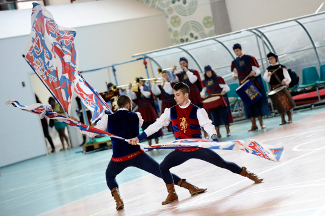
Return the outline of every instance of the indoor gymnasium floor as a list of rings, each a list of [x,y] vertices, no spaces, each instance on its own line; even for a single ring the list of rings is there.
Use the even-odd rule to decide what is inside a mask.
[[[293,115],[294,123],[279,127],[280,117],[263,119],[267,129],[247,132],[251,123],[247,121],[231,124],[232,135],[229,139],[244,139],[253,138],[265,144],[271,145],[284,146],[285,150],[281,162],[274,162],[240,151],[230,151],[222,150],[216,151],[226,160],[236,162],[239,166],[244,166],[265,179],[262,184],[255,184],[248,179],[199,160],[192,160],[172,169],[174,173],[200,187],[208,188],[206,193],[191,197],[186,189],[175,186],[180,201],[162,207],[161,202],[168,196],[163,180],[135,168],[127,168],[117,177],[117,181],[120,185],[120,192],[125,204],[125,210],[115,211],[115,203],[106,185],[105,178],[105,170],[112,154],[111,150],[102,151],[88,154],[76,153],[82,148],[76,148],[37,158],[0,168],[0,216],[59,215],[78,215],[82,216],[91,215],[277,215],[281,216],[294,215],[325,215],[325,110],[323,105],[312,110],[308,109],[295,111]],[[148,153],[160,163],[170,150],[155,150]],[[162,142],[174,139],[170,136],[161,140]],[[222,142],[229,138],[223,137]],[[225,129],[221,132],[225,136]]]

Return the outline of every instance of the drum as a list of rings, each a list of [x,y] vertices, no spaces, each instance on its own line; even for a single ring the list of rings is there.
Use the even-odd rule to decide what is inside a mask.
[[[204,100],[203,103],[203,108],[205,108],[207,110],[216,108],[221,107],[226,107],[227,105],[225,100],[224,97],[220,96],[214,96],[216,97],[212,97]]]
[[[249,107],[250,106],[255,103],[258,99],[262,97],[261,93],[258,90],[251,80],[248,80],[236,89],[236,92],[240,98],[241,98],[245,105]]]
[[[273,90],[268,94],[272,101],[276,107],[277,111],[281,114],[289,111],[296,106],[296,105],[291,95],[289,90],[288,90],[287,86],[281,86]]]

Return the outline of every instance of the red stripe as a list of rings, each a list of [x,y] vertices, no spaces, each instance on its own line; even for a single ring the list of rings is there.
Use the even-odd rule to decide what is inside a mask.
[[[196,151],[202,148],[183,148],[181,149],[176,149],[177,151],[186,152],[191,152]]]
[[[115,162],[120,162],[124,161],[129,160],[138,156],[144,152],[141,148],[140,150],[137,151],[128,155],[121,157],[113,158],[112,156],[111,160]]]

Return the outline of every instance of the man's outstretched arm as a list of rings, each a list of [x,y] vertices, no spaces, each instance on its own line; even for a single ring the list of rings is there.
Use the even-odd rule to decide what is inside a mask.
[[[138,143],[143,139],[153,134],[158,131],[164,126],[168,126],[170,122],[170,110],[171,109],[167,108],[163,111],[165,112],[152,124],[141,134],[134,138],[130,139],[130,140],[132,143],[134,145]]]

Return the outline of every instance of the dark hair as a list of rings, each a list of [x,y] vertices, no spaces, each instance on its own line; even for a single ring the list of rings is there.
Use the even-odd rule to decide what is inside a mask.
[[[175,84],[173,88],[175,91],[181,90],[181,91],[183,94],[188,93],[190,93],[190,89],[188,85],[182,82],[178,82],[180,83]]]
[[[211,70],[212,74],[212,77],[216,76],[216,72],[213,70]],[[208,72],[205,72],[204,75],[204,79],[206,79],[206,80],[210,78],[205,74]]]
[[[277,55],[274,53],[271,52],[267,54],[267,58],[272,57],[273,56],[276,60],[277,62],[278,60],[278,55]]]
[[[240,49],[241,51],[242,48],[240,44],[238,43],[237,43],[233,45],[233,50],[238,49]]]
[[[120,95],[117,101],[118,106],[121,108],[125,107],[127,104],[131,102],[131,100],[129,96],[125,95],[121,95],[121,97]]]
[[[48,100],[48,103],[51,103],[52,99],[55,103],[55,99],[52,97],[51,96]]]

